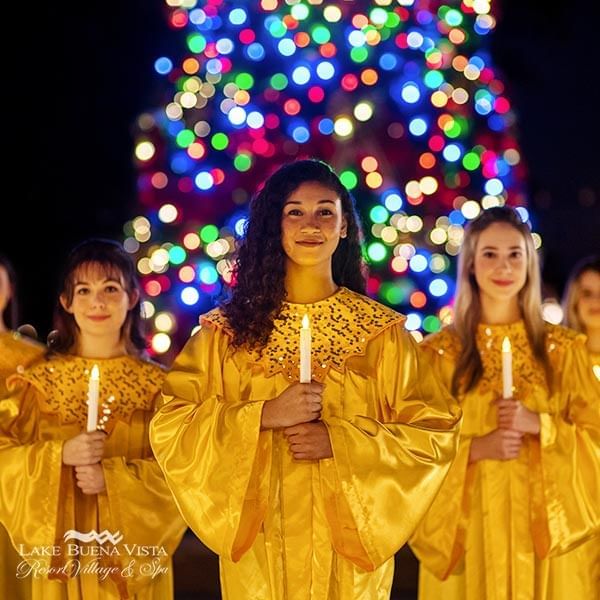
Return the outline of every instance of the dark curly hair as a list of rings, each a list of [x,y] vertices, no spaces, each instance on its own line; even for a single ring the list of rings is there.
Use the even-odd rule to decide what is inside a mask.
[[[361,225],[351,196],[331,167],[323,161],[312,159],[294,161],[282,166],[269,177],[251,200],[249,218],[246,225],[245,235],[239,246],[234,267],[234,283],[229,298],[222,303],[221,307],[234,333],[233,346],[263,347],[267,342],[286,296],[284,284],[286,259],[281,240],[281,223],[283,207],[288,197],[303,183],[316,182],[337,193],[341,201],[342,211],[347,223],[347,237],[340,240],[332,258],[332,275],[335,283],[360,293],[365,293],[366,283],[361,249],[362,237]]]
[[[130,298],[136,291],[140,292],[139,282],[133,261],[120,244],[113,240],[100,238],[90,238],[77,245],[69,254],[60,279],[53,321],[54,329],[48,340],[51,352],[68,352],[74,345],[77,337],[78,327],[73,316],[64,309],[60,301],[60,296],[64,296],[69,307],[72,303],[75,289],[75,277],[78,270],[86,265],[97,264],[109,277],[123,281],[125,290]],[[129,311],[121,331],[128,352],[138,356],[146,345],[142,330],[142,322],[140,306],[140,299]]]

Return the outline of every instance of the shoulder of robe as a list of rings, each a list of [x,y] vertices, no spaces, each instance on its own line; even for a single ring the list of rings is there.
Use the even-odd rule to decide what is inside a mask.
[[[421,347],[435,353],[442,355],[447,355],[447,357],[454,359],[459,356],[461,349],[461,345],[460,340],[454,328],[450,326],[446,326],[440,331],[427,335],[421,343]]]
[[[575,330],[559,325],[547,323],[546,325],[547,343],[547,348],[550,353],[555,350],[557,346],[562,347],[568,347],[579,342],[585,344],[586,338],[584,334]]]
[[[47,349],[43,344],[19,333],[10,331],[0,335],[0,378],[7,377],[15,372],[22,372],[29,365],[41,359]]]
[[[233,331],[230,326],[228,321],[221,308],[217,307],[202,315],[199,320],[201,326],[207,325],[212,326],[222,331],[233,338]]]

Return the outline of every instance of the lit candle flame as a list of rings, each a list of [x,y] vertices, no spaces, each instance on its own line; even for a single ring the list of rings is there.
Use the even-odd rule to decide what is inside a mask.
[[[509,338],[505,336],[502,343],[502,352],[512,352],[511,345]]]
[[[310,320],[308,314],[305,314],[302,319],[302,328],[305,329],[309,329],[310,325]]]

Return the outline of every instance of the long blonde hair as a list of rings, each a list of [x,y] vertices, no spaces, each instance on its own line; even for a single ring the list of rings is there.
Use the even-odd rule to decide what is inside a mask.
[[[577,308],[580,299],[581,283],[581,276],[587,272],[595,272],[600,275],[600,256],[593,255],[585,258],[578,262],[572,270],[563,295],[563,308],[564,314],[563,321],[566,326],[581,332],[585,333],[585,327],[579,316]]]
[[[460,392],[466,392],[476,385],[483,373],[483,366],[476,343],[477,327],[481,319],[481,304],[478,285],[473,272],[476,246],[482,232],[494,223],[504,223],[513,227],[523,235],[526,247],[527,275],[525,284],[518,294],[518,301],[529,341],[535,357],[543,367],[546,373],[546,379],[550,383],[550,366],[546,350],[546,331],[541,311],[541,293],[539,261],[530,230],[514,209],[507,207],[494,207],[484,211],[467,226],[458,261],[457,288],[455,299],[455,313],[453,327],[460,339],[462,348],[452,381],[452,392],[456,395]]]

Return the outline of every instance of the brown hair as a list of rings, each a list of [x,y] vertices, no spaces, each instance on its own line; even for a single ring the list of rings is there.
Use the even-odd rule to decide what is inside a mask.
[[[580,297],[581,285],[581,276],[587,272],[595,272],[600,275],[600,256],[593,255],[584,258],[579,261],[572,270],[563,295],[563,310],[564,312],[563,321],[565,325],[581,332],[585,332],[585,327],[580,318],[578,312],[578,305]]]

